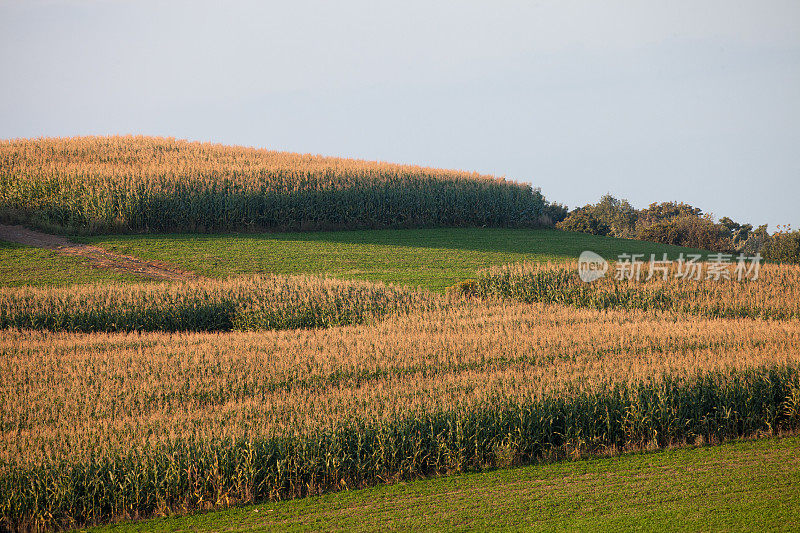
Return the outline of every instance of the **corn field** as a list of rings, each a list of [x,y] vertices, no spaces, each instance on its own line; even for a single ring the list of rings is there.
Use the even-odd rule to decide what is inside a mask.
[[[5,140],[0,143],[0,221],[23,222],[49,230],[83,232],[200,232],[454,226],[533,226],[547,221],[542,218],[545,201],[539,191],[527,185],[475,173],[262,150],[160,138],[127,136]]]
[[[300,496],[424,476],[673,444],[707,442],[800,427],[800,321],[683,316],[642,310],[592,309],[472,298],[357,325],[288,331],[80,333],[6,329],[0,339],[0,512],[11,528],[58,528]]]
[[[650,277],[645,263],[641,280],[605,278],[584,284],[575,265],[522,263],[487,270],[443,296],[389,285],[300,276],[260,276],[172,283],[88,285],[63,288],[0,288],[0,530],[52,530],[289,498],[434,475],[673,445],[711,443],[727,439],[800,430],[800,266],[762,265],[758,280],[686,280],[667,273]],[[536,188],[470,173],[144,137],[88,137],[0,141],[0,221],[22,222],[53,230],[83,232],[196,232],[435,226],[529,226],[544,223],[547,204]]]
[[[606,277],[587,283],[579,278],[577,264],[563,264],[520,263],[491,268],[480,273],[473,282],[454,289],[476,296],[509,298],[525,302],[543,302],[595,309],[623,309],[656,310],[713,317],[779,319],[800,319],[800,266],[763,264],[757,279],[686,279],[676,277],[676,266],[671,267],[666,276],[659,272],[650,277],[649,265],[644,263],[640,279],[616,279],[613,262]]]
[[[252,276],[222,280],[201,280],[170,284],[119,284],[58,288],[0,288],[0,328],[24,328],[57,331],[90,332],[133,331],[220,331],[262,329],[285,329],[327,327],[360,323],[394,313],[406,313],[443,305],[435,295],[377,283],[347,281],[304,276]]]

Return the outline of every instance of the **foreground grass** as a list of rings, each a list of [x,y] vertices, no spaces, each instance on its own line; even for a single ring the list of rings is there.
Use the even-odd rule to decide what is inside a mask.
[[[501,264],[520,261],[563,261],[576,259],[583,250],[592,250],[609,259],[614,259],[621,253],[668,254],[674,259],[681,252],[698,252],[690,249],[642,241],[620,239],[544,229],[444,228],[440,229],[392,230],[220,235],[127,235],[89,237],[78,239],[119,253],[168,262],[209,277],[221,277],[253,273],[308,274],[323,273],[342,278],[389,282],[423,287],[440,291],[460,280],[473,277],[482,269]]]
[[[800,526],[800,437],[788,437],[729,443],[710,447],[635,454],[446,477],[345,492],[182,517],[121,524],[91,531],[256,531],[316,529],[349,531],[457,529],[602,530],[739,530],[762,531],[797,530]]]

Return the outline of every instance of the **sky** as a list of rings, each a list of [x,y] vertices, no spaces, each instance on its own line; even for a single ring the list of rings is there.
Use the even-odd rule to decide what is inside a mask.
[[[0,0],[0,138],[122,134],[156,135],[301,152],[477,171],[533,184],[550,200],[574,207],[595,202],[606,192],[642,208],[657,201],[685,201],[715,215],[746,223],[800,226],[800,1],[739,0],[444,2],[430,1],[250,2],[71,0]]]

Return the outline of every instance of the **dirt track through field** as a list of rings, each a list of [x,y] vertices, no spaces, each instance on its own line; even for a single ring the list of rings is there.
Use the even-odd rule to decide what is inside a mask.
[[[82,259],[90,266],[97,268],[124,272],[155,279],[179,281],[199,278],[195,273],[156,261],[146,260],[111,252],[95,246],[73,242],[63,237],[44,233],[28,229],[22,226],[14,225],[0,225],[0,240],[13,242],[30,246],[52,250],[63,255],[78,257]]]

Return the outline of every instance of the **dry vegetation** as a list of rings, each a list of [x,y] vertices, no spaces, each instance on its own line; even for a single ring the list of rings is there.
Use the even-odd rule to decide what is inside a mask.
[[[6,220],[28,223],[51,229],[75,231],[138,231],[161,232],[202,231],[241,231],[263,229],[307,229],[454,226],[527,226],[541,223],[545,203],[540,193],[527,185],[475,173],[289,153],[149,137],[84,137],[0,141],[0,212]]]
[[[558,306],[476,300],[359,326],[293,331],[212,333],[83,334],[6,330],[0,341],[1,415],[0,506],[11,524],[66,525],[221,506],[267,498],[283,498],[378,482],[632,447],[708,441],[796,427],[800,422],[800,321],[695,318],[640,311],[574,309]]]
[[[793,265],[762,264],[757,280],[746,278],[740,281],[734,271],[735,263],[726,268],[730,279],[706,279],[708,272],[706,264],[699,280],[676,277],[678,264],[672,264],[666,278],[661,271],[654,270],[651,280],[649,263],[642,264],[640,279],[616,279],[616,265],[612,263],[606,277],[586,284],[579,277],[577,264],[520,263],[493,268],[482,272],[473,283],[459,287],[465,292],[477,295],[510,298],[526,302],[547,302],[596,309],[631,309],[668,311],[681,314],[693,314],[711,317],[785,319],[800,319],[800,267]]]
[[[299,496],[402,479],[636,448],[703,442],[800,429],[800,267],[765,265],[757,281],[691,281],[678,278],[616,281],[612,275],[589,284],[579,281],[575,265],[519,264],[485,271],[448,298],[380,284],[302,277],[254,277],[161,284],[97,285],[60,289],[0,288],[0,529],[50,529]],[[88,138],[0,141],[0,218],[69,231],[195,231],[471,225],[515,226],[542,223],[549,205],[531,187],[476,174],[142,137]]]
[[[443,305],[440,298],[408,289],[376,283],[349,281],[303,276],[253,276],[223,280],[199,280],[170,284],[118,284],[57,288],[0,288],[0,328],[23,328],[81,332],[124,331],[213,331],[308,328],[355,324],[394,313],[408,313]]]
[[[458,289],[468,297],[438,295],[378,284],[306,277],[251,277],[222,280],[201,279],[172,284],[96,285],[58,289],[0,288],[0,524],[15,529],[51,529],[293,497],[416,477],[636,449],[800,430],[800,266],[763,265],[756,280],[695,281],[657,275],[646,281],[614,280],[614,264],[607,278],[586,284],[578,279],[576,265],[518,264],[489,270]]]

